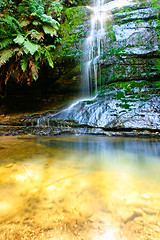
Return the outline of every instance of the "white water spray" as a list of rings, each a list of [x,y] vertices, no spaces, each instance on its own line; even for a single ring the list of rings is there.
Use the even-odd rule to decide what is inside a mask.
[[[87,89],[87,93],[88,95],[92,94],[93,91],[97,92],[98,79],[99,81],[100,79],[100,71],[101,73],[100,66],[100,57],[103,53],[103,38],[105,34],[104,23],[104,13],[105,12],[101,11],[101,8],[104,4],[104,0],[97,0],[97,2],[96,6],[92,7],[93,15],[91,19],[91,29],[90,34],[86,41],[86,52],[88,56],[88,59],[86,63],[85,70],[85,80]]]

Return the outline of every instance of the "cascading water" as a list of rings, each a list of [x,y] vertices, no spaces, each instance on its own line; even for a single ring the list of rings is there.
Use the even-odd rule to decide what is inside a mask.
[[[115,8],[124,6],[129,4],[132,2],[129,0],[115,0],[105,3],[104,0],[95,0],[95,3],[93,7],[87,7],[92,10],[93,13],[91,19],[91,26],[90,33],[86,40],[85,49],[86,54],[87,58],[85,65],[84,76],[84,86],[87,97],[88,96],[93,94],[93,92],[97,94],[97,90],[98,86],[101,87],[101,63],[100,61],[103,54],[104,43],[105,35],[106,35],[105,28],[105,23],[109,18],[110,20],[111,16],[110,11],[114,9]]]
[[[93,15],[91,19],[91,29],[90,34],[86,40],[86,53],[88,58],[85,65],[85,76],[84,76],[86,88],[87,88],[87,95],[91,95],[93,92],[97,93],[97,90],[98,80],[100,83],[101,79],[100,58],[100,57],[103,53],[103,37],[105,36],[104,21],[104,13],[102,10],[102,8],[104,4],[104,0],[97,0],[95,6],[91,8],[93,12]]]

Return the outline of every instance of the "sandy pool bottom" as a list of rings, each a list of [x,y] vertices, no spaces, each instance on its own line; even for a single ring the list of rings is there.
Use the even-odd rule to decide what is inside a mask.
[[[60,151],[61,161],[51,154],[47,155],[32,157],[33,153],[33,145],[29,140],[25,146],[27,158],[20,162],[19,157],[22,158],[24,145],[24,139],[15,144],[15,140],[10,142],[9,146],[5,141],[1,142],[1,157],[11,152],[23,143],[23,147],[20,154],[13,152],[12,161],[2,161],[0,168],[0,239],[5,240],[33,239],[40,240],[47,240],[52,239],[61,240],[127,240],[156,240],[160,239],[160,187],[157,181],[152,177],[135,173],[134,174],[130,171],[124,171],[116,165],[116,167],[98,167],[97,164],[86,163],[86,161],[73,161],[73,153],[71,159],[62,159],[64,153]],[[46,147],[41,147],[40,152],[46,151]]]

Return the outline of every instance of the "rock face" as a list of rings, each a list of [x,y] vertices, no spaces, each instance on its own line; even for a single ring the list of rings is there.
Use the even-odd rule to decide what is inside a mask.
[[[52,125],[52,120],[66,120],[71,121],[73,125],[77,126],[84,125],[95,128],[102,128],[107,130],[112,129],[135,130],[133,129],[153,130],[160,131],[160,97],[154,94],[150,96],[146,99],[142,98],[142,99],[133,98],[133,95],[125,96],[124,89],[118,92],[121,93],[121,99],[116,99],[117,95],[117,90],[112,91],[98,95],[94,98],[90,100],[81,100],[72,105],[68,108],[56,114],[45,117],[39,119],[39,125],[46,125],[47,120],[49,125]],[[137,94],[137,88],[134,89],[135,94]],[[141,92],[146,91],[144,87]]]
[[[77,7],[72,7],[64,9],[64,17],[65,21],[61,26],[60,32],[62,39],[61,43],[58,48],[55,52],[54,59],[54,68],[47,69],[44,74],[46,79],[48,79],[50,91],[58,93],[73,92],[79,92],[81,83],[81,57],[83,54],[83,47],[87,32],[88,32],[89,28],[90,11],[87,7],[83,6],[79,6]],[[42,76],[43,80],[45,78]]]
[[[102,82],[104,83],[116,81],[138,80],[146,79],[150,81],[160,78],[159,68],[157,59],[160,57],[159,50],[158,26],[157,17],[160,11],[156,8],[153,8],[151,3],[139,3],[124,8],[122,13],[116,11],[115,9],[112,13],[113,15],[113,23],[112,27],[108,32],[105,37],[104,44],[104,51],[103,60],[101,60],[102,66]]]

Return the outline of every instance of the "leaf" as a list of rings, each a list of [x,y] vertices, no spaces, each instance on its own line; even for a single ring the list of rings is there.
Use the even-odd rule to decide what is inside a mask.
[[[22,58],[20,62],[22,71],[25,72],[27,68],[28,64],[28,57],[26,56]]]
[[[28,20],[25,20],[21,22],[20,25],[22,28],[27,26],[32,22]]]
[[[0,43],[0,50],[6,47],[12,43],[14,41],[10,38],[8,38],[6,39],[1,42]]]
[[[54,45],[49,45],[45,48],[49,51],[52,49],[56,49],[56,46]]]
[[[45,52],[45,56],[47,60],[50,67],[53,68],[54,66],[54,64],[50,53],[47,49]]]
[[[13,41],[18,44],[21,45],[24,43],[25,39],[21,34],[18,34],[17,36]]]
[[[37,25],[42,25],[42,23],[41,22],[34,20],[36,21],[31,22],[34,24],[32,25],[39,26]]]
[[[36,62],[40,59],[41,55],[41,53],[40,52],[36,52],[35,55],[35,60]]]
[[[39,45],[31,42],[29,40],[25,40],[24,45],[24,50],[26,54],[29,53],[32,55],[34,55],[35,52],[38,51],[39,47]]]
[[[13,50],[14,49],[10,49],[8,50],[4,50],[0,52],[0,67],[6,63],[15,53]]]
[[[50,35],[52,37],[57,34],[56,30],[52,27],[48,25],[43,25],[43,29],[45,33]]]
[[[52,17],[45,14],[41,14],[43,15],[39,15],[39,16],[41,20],[44,24],[48,24],[49,25],[55,29],[58,30],[58,28],[60,24],[54,19]]]
[[[44,33],[43,32],[39,32],[34,29],[33,29],[27,33],[27,37],[29,34],[33,40],[34,38],[36,41],[40,41],[40,40],[44,39]]]
[[[13,17],[7,15],[2,18],[0,18],[1,24],[2,24],[8,27],[9,30],[10,28],[10,30],[15,32],[18,33],[22,30],[20,25],[18,21]]]

